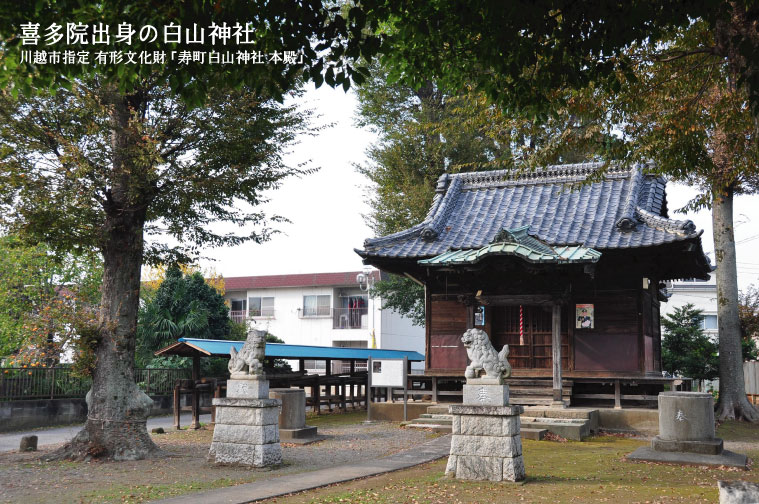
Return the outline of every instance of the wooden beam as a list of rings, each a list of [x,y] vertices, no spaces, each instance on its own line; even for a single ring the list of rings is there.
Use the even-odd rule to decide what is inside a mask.
[[[561,367],[562,362],[561,357],[561,305],[554,302],[552,312],[552,350],[553,372],[553,400],[554,404],[564,406],[562,398],[562,371]]]
[[[534,305],[538,305],[555,304],[556,296],[548,295],[481,295],[474,298],[482,305],[503,306]]]

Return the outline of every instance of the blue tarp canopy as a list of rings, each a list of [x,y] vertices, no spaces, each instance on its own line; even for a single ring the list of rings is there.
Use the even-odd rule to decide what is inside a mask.
[[[409,361],[424,361],[424,355],[414,351],[359,348],[331,347],[266,343],[265,357],[286,359],[343,360],[350,360],[365,361],[370,357],[374,359],[402,359],[407,356]],[[170,355],[191,356],[196,355],[229,357],[230,348],[234,347],[239,352],[245,342],[239,341],[186,338],[180,338],[178,342],[155,352],[155,355]]]

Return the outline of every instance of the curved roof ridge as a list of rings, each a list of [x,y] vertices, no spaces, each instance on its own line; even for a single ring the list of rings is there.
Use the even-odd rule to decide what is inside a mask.
[[[581,163],[550,165],[529,170],[521,170],[507,169],[491,171],[461,173],[450,176],[457,179],[461,179],[464,184],[463,189],[473,189],[523,184],[539,184],[559,182],[578,182],[583,181],[596,172],[605,165],[604,178],[615,178],[619,176],[626,177],[631,171],[636,170],[640,171],[640,164],[628,165],[618,163],[596,162]]]
[[[650,227],[672,233],[688,237],[701,235],[701,233],[696,231],[696,226],[690,219],[682,220],[677,220],[663,217],[638,206],[635,208],[636,216]]]

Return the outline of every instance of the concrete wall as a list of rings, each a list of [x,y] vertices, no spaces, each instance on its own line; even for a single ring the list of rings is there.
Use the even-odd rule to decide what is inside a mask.
[[[21,400],[0,402],[0,432],[6,432],[78,423],[83,423],[87,416],[87,407],[84,398],[71,398],[69,399],[57,399]],[[168,415],[172,413],[172,396],[151,396],[154,401],[154,406],[150,416]]]
[[[267,330],[287,343],[318,346],[333,346],[336,341],[365,341],[371,348],[371,330],[374,326],[377,347],[382,348],[402,350],[414,350],[424,354],[424,328],[412,325],[410,320],[390,310],[381,310],[381,299],[369,299],[366,320],[366,327],[359,329],[333,329],[333,315],[318,317],[302,317],[303,297],[307,295],[329,295],[331,299],[331,308],[340,308],[338,294],[342,291],[346,293],[360,293],[351,287],[327,286],[323,287],[272,288],[241,291],[227,291],[224,297],[228,300],[255,297],[274,297],[274,317],[255,317],[255,327],[261,330]]]

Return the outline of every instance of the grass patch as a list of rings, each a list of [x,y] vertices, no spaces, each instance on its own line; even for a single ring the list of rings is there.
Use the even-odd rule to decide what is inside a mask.
[[[524,484],[475,482],[448,479],[444,477],[446,459],[407,470],[283,498],[276,499],[276,503],[359,503],[363,504],[406,503],[544,502],[557,503],[588,502],[635,503],[657,502],[674,503],[717,502],[718,498],[717,481],[742,479],[759,483],[759,472],[727,468],[714,468],[631,462],[625,461],[624,456],[647,442],[639,440],[609,436],[591,438],[585,441],[561,443],[523,440],[524,457],[528,476]],[[759,456],[759,444],[756,449],[747,454],[755,459]],[[756,426],[746,432],[756,441]]]
[[[734,421],[728,421],[718,425],[716,433],[717,437],[721,438],[725,441],[759,441],[759,424],[754,424],[746,422]]]
[[[366,411],[364,410],[341,412],[339,410],[335,410],[335,412],[329,413],[322,413],[321,415],[317,415],[311,412],[306,414],[306,424],[310,426],[323,427],[347,425],[360,423],[366,420]]]
[[[130,486],[126,485],[115,485],[106,490],[93,492],[82,496],[82,502],[108,503],[112,502],[129,503],[139,503],[172,497],[198,491],[209,490],[231,486],[241,482],[228,479],[219,479],[212,481],[202,482],[198,481],[184,482],[174,482],[173,484],[141,485]]]

